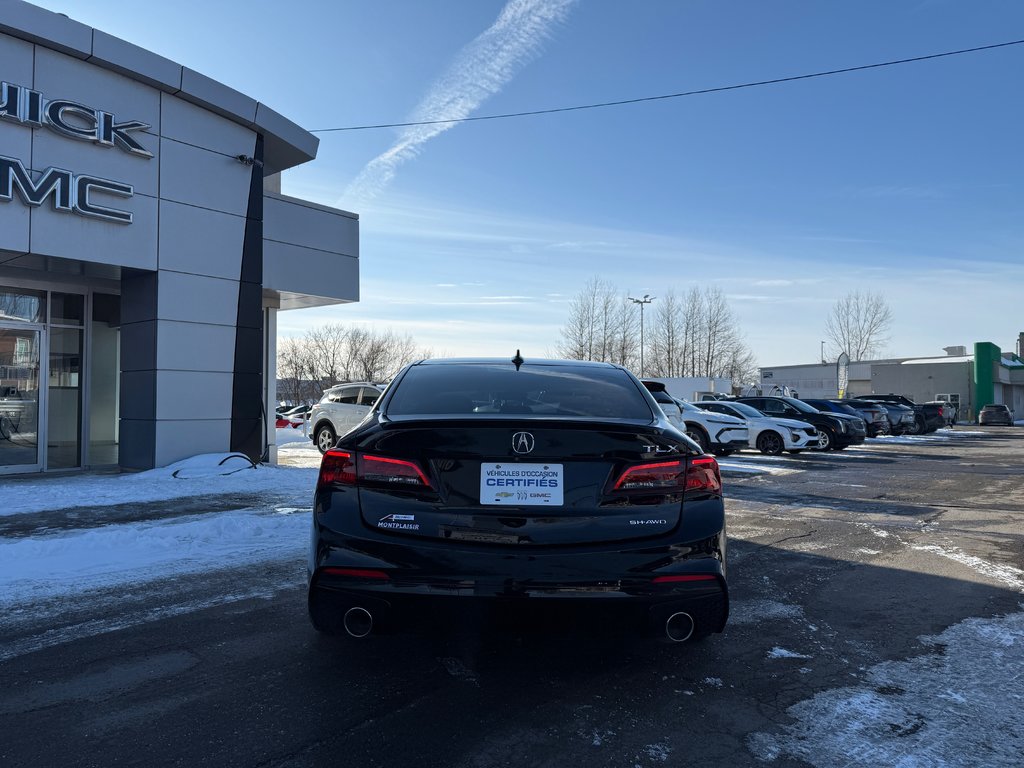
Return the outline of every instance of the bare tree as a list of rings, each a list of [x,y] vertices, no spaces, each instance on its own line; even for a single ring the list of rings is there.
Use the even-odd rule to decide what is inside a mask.
[[[389,329],[382,332],[372,332],[365,334],[363,342],[359,345],[359,353],[352,361],[353,365],[352,374],[354,378],[373,382],[382,381],[391,377],[402,367],[416,358],[416,344],[410,335],[399,336]]]
[[[653,316],[647,332],[648,347],[645,365],[654,377],[675,377],[682,376],[685,369],[686,332],[684,312],[685,300],[679,298],[673,289],[662,292],[658,303],[653,309]]]
[[[300,403],[304,400],[302,382],[306,374],[306,361],[304,357],[304,348],[301,340],[294,338],[285,338],[278,343],[277,350],[277,374],[284,384],[283,389],[276,394],[279,399],[285,399],[292,403]]]
[[[561,332],[561,338],[556,347],[557,354],[567,359],[604,361],[625,364],[633,355],[632,331],[635,326],[627,307],[625,295],[617,291],[612,284],[595,277],[590,279],[570,303],[569,317]]]
[[[881,294],[868,291],[862,292],[858,290],[850,293],[835,303],[826,322],[826,336],[831,343],[833,357],[837,358],[842,352],[846,352],[853,361],[869,359],[881,349],[888,341],[888,333],[892,323],[892,313],[885,298]]]
[[[652,307],[650,323],[645,328],[648,355],[644,362],[648,372],[657,377],[731,377],[746,381],[756,377],[756,360],[746,344],[734,314],[723,291],[717,287],[693,287],[683,297],[670,288],[662,292],[658,302]],[[635,368],[639,358],[639,313],[613,285],[598,278],[591,278],[570,304],[569,316],[556,349],[558,354],[569,359],[608,361]]]
[[[302,338],[284,338],[278,344],[277,371],[283,387],[277,396],[296,402],[307,402],[319,399],[324,390],[339,383],[360,380],[379,382],[389,380],[402,367],[417,358],[431,356],[418,352],[414,338],[407,334],[398,334],[391,330],[376,330],[358,326],[350,328],[334,323],[310,329]]]
[[[309,378],[318,381],[323,390],[346,379],[345,362],[345,348],[349,331],[340,323],[333,323],[311,329],[306,334],[304,340]]]

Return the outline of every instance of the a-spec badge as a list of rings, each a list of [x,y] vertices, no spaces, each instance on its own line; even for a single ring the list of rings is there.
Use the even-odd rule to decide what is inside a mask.
[[[526,454],[532,452],[535,446],[535,437],[530,433],[522,431],[515,433],[512,437],[512,447],[514,451],[519,454]]]

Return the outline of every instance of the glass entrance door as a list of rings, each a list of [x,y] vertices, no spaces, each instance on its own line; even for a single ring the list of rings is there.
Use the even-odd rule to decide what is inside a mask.
[[[0,473],[15,471],[31,471],[39,468],[40,396],[41,331],[17,326],[7,327],[0,325]]]

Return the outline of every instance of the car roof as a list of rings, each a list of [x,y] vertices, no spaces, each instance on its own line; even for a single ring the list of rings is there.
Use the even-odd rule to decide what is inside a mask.
[[[365,386],[377,388],[379,389],[382,386],[371,382],[361,381],[355,382],[346,382],[333,385],[325,391],[329,391],[354,386]]]
[[[425,359],[417,361],[412,365],[501,365],[505,364],[514,365],[513,358],[504,358],[466,357],[462,358],[437,358]],[[622,368],[622,366],[606,362],[535,358],[522,358],[521,366],[566,366],[586,368]]]

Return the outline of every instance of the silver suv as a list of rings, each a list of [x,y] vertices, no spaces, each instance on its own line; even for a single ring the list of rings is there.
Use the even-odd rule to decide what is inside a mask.
[[[383,391],[384,387],[368,382],[355,382],[337,385],[325,391],[322,398],[312,409],[310,416],[311,438],[322,454],[334,446],[339,436],[345,434],[361,422],[369,412]]]

